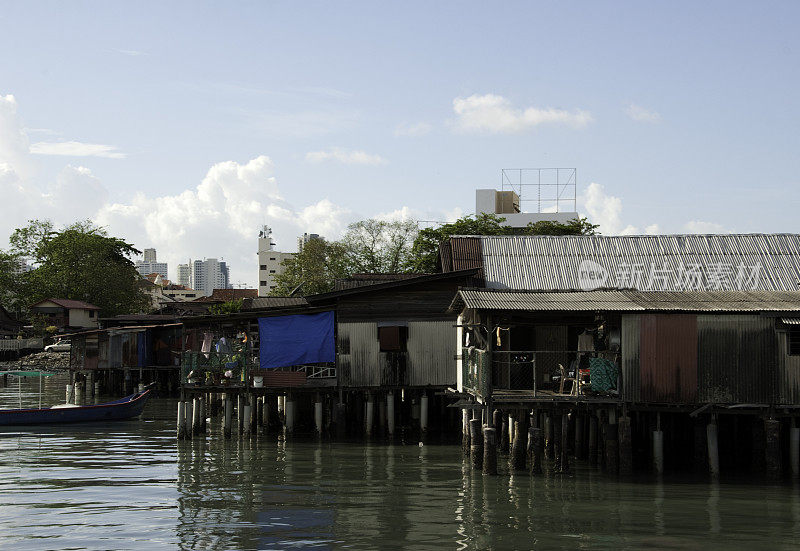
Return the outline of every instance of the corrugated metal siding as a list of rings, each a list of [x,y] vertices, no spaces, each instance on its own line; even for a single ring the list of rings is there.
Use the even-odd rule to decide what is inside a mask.
[[[698,315],[698,370],[701,402],[724,403],[749,403],[772,404],[780,393],[777,389],[779,381],[777,353],[778,339],[774,326],[774,319],[755,315]]]
[[[379,354],[379,344],[377,338],[377,324],[372,322],[365,322],[361,323],[338,323],[337,328],[337,348],[340,352],[337,356],[337,373],[340,385],[348,386],[376,386],[380,385]],[[344,354],[340,351],[347,351],[350,353]]]
[[[777,332],[778,338],[778,348],[779,388],[780,392],[776,401],[781,404],[800,404],[800,355],[788,355],[788,335],[786,331],[782,330]]]
[[[672,277],[665,281],[648,282],[646,286],[633,283],[621,284],[616,275],[630,270],[631,266],[641,266],[649,272],[651,266],[678,274],[682,268],[697,266],[703,274],[708,274],[721,264],[733,266],[761,266],[755,287],[748,284],[729,288],[772,290],[796,290],[800,264],[800,234],[751,234],[745,235],[595,236],[492,236],[451,238],[454,267],[465,261],[474,266],[471,259],[476,247],[474,239],[480,239],[483,271],[487,287],[503,289],[558,290],[582,289],[579,277],[581,262],[593,261],[603,268],[607,276],[604,287],[634,287],[655,290],[680,290],[685,287]],[[707,283],[702,288],[712,288]]]
[[[698,378],[697,373],[697,357],[698,345],[697,316],[689,314],[641,314],[640,319],[640,349],[639,353],[640,373],[640,397],[642,402],[671,403],[695,403],[697,399]]]
[[[407,355],[407,385],[412,386],[450,386],[455,385],[457,376],[455,359],[457,332],[453,321],[432,321],[428,322],[409,322],[408,327]]]
[[[622,316],[622,340],[621,344],[622,360],[622,385],[623,399],[627,401],[636,402],[641,401],[641,392],[640,363],[639,359],[640,353],[640,315],[636,314],[627,314]]]

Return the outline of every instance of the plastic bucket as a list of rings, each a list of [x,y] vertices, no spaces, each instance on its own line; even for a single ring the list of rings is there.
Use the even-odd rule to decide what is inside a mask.
[[[254,376],[253,379],[253,387],[256,388],[263,388],[263,376]]]

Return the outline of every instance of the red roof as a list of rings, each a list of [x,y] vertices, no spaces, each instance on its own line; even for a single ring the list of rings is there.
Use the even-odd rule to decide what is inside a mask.
[[[92,304],[83,301],[66,299],[49,298],[36,303],[30,307],[33,308],[39,305],[43,302],[52,302],[64,308],[71,309],[101,310],[101,308]]]
[[[258,294],[258,289],[214,289],[211,295],[207,297],[201,297],[198,301],[206,300],[207,301],[223,301],[225,302],[242,298],[257,298]]]

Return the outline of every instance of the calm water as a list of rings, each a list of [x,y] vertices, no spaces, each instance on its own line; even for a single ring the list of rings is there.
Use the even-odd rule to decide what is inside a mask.
[[[569,477],[484,476],[470,472],[457,446],[324,444],[263,438],[246,442],[221,440],[216,433],[205,440],[177,443],[174,433],[174,401],[158,400],[149,404],[142,419],[103,426],[83,425],[0,432],[0,549],[340,549],[728,549],[795,549],[800,543],[800,488],[739,484],[617,483],[581,466]],[[63,379],[46,383],[46,403],[63,400]],[[0,407],[15,407],[18,399],[16,384],[0,390]],[[36,404],[37,381],[23,383],[23,403]]]

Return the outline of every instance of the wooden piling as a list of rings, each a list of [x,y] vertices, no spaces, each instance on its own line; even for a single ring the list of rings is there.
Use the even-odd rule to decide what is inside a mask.
[[[590,465],[595,466],[598,464],[598,418],[592,413],[590,413],[588,421],[589,421],[588,448],[588,457]]]
[[[427,433],[428,429],[429,402],[429,398],[426,392],[423,390],[420,402],[420,431],[423,436]]]
[[[631,431],[631,424],[630,417],[626,416],[619,417],[618,424],[618,437],[619,459],[618,468],[619,466],[619,475],[628,476],[633,473],[633,465]]]
[[[470,452],[470,411],[464,407],[462,410],[462,451],[465,456],[468,456]]]
[[[528,431],[529,435],[528,439],[530,450],[530,473],[534,475],[542,473],[542,455],[544,446],[543,437],[543,429],[536,427],[530,427]]]
[[[706,434],[708,458],[709,473],[712,479],[715,480],[719,478],[720,471],[719,466],[718,437],[717,424],[715,415],[713,415],[706,427]]]
[[[796,427],[796,418],[792,418],[792,424],[790,430],[790,464],[792,477],[797,478],[800,474],[800,428]]]
[[[518,470],[524,470],[526,467],[526,447],[527,431],[525,427],[524,421],[515,420],[514,425],[514,437],[512,445],[512,468]]]
[[[223,434],[226,439],[230,439],[232,434],[233,412],[233,398],[230,393],[226,393],[224,400]]]
[[[315,429],[317,437],[320,438],[322,437],[323,429],[323,404],[320,397],[319,393],[317,393],[316,398],[314,405],[314,409]]]
[[[561,452],[560,472],[565,473],[569,472],[569,455],[568,451],[570,415],[565,412],[562,417],[561,430],[561,446],[562,454]]]
[[[365,404],[365,426],[364,426],[366,438],[371,438],[373,430],[374,408],[374,400],[372,392],[367,392],[367,398]]]
[[[554,430],[553,423],[553,411],[549,411],[545,413],[544,433],[545,443],[545,458],[548,460],[554,460],[555,456],[555,447],[553,439],[553,434]]]
[[[178,401],[177,406],[177,421],[176,425],[177,439],[181,440],[186,438],[185,413],[185,403],[182,401]]]
[[[496,429],[493,427],[483,427],[483,434],[484,445],[483,454],[483,475],[497,475],[497,440]]]
[[[548,416],[551,421],[550,426],[553,435],[558,435],[558,438],[554,438],[551,435],[553,464],[553,472],[557,473],[561,473],[562,458],[566,453],[563,449],[563,443],[561,437],[563,431],[562,427],[563,419],[559,413],[554,412]]]
[[[618,431],[617,424],[609,422],[604,428],[604,440],[603,444],[604,450],[604,463],[606,472],[613,474],[617,474],[618,470]],[[611,416],[609,416],[609,421],[611,420]]]
[[[285,405],[285,434],[291,434],[294,432],[295,414],[295,408],[296,404],[293,397],[289,396],[286,400]]]
[[[575,417],[575,457],[581,460],[585,459],[585,435],[584,431],[585,423],[585,416],[576,412]]]
[[[478,469],[482,469],[483,459],[483,440],[480,419],[473,419],[469,421],[470,431],[470,454],[473,468]]]
[[[509,437],[509,416],[505,415],[501,412],[500,419],[500,426],[495,425],[495,428],[499,428],[500,432],[500,439],[499,448],[501,453],[505,454],[509,453],[510,438]]]
[[[765,454],[766,473],[770,480],[776,480],[780,479],[782,471],[780,436],[780,421],[776,419],[765,419],[764,424],[766,441]]]

